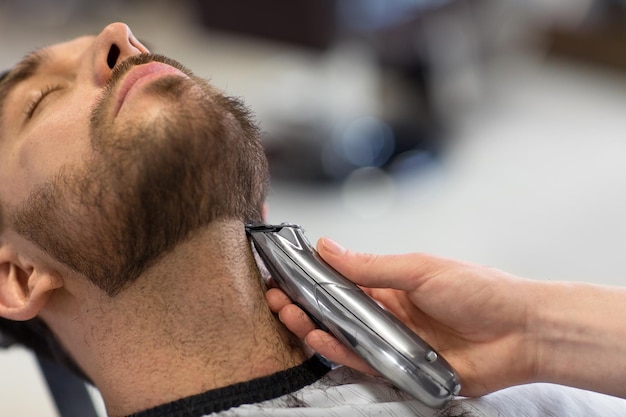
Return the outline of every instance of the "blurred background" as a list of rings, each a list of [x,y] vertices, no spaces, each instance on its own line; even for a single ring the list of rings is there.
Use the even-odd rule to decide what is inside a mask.
[[[112,0],[105,2],[73,0],[0,0],[0,69],[8,69],[30,50],[85,34],[95,34],[112,21],[124,21],[153,51],[175,58],[232,95],[244,97],[260,121],[272,170],[269,221],[301,223],[312,241],[328,235],[350,249],[383,253],[423,251],[493,266],[536,279],[589,281],[623,286],[626,266],[623,250],[626,246],[626,115],[626,7],[624,1],[564,0],[312,0],[306,1],[212,0]],[[57,416],[55,408],[35,360],[27,351],[14,347],[0,352],[0,416]]]

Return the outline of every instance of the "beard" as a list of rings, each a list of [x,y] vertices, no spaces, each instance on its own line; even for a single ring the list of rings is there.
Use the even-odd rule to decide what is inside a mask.
[[[196,231],[219,219],[237,219],[243,222],[260,220],[262,204],[266,195],[269,173],[258,130],[242,103],[219,92],[178,63],[159,55],[140,55],[129,59],[117,67],[102,97],[92,111],[90,123],[90,142],[93,153],[86,161],[65,166],[52,181],[37,187],[22,206],[16,209],[11,217],[14,229],[56,259],[87,278],[110,296],[117,294],[178,244],[188,239]],[[153,61],[163,62],[181,70],[191,78],[164,76],[146,86],[144,92],[162,105],[145,120],[139,112],[132,123],[115,124],[110,116],[114,101],[113,88],[132,66]]]

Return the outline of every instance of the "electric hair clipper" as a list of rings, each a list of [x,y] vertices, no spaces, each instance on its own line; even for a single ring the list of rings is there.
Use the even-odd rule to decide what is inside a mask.
[[[441,408],[461,390],[455,371],[438,353],[389,312],[384,309],[357,286],[328,265],[311,246],[299,225],[284,223],[280,225],[250,224],[245,228],[258,255],[275,283],[321,327],[329,332],[364,359],[369,365],[401,389],[426,405],[435,408]],[[262,271],[264,265],[258,265]]]

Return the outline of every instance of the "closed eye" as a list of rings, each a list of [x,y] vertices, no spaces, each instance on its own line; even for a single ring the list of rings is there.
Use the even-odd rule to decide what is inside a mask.
[[[26,108],[26,115],[28,119],[32,118],[39,105],[44,99],[48,95],[63,88],[62,86],[57,84],[58,85],[49,85],[39,92],[36,97],[29,102]]]

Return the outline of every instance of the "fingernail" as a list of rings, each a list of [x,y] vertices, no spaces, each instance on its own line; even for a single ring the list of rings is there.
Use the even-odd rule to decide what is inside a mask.
[[[333,240],[328,238],[323,238],[323,243],[326,250],[331,254],[339,256],[344,254],[347,250]]]

